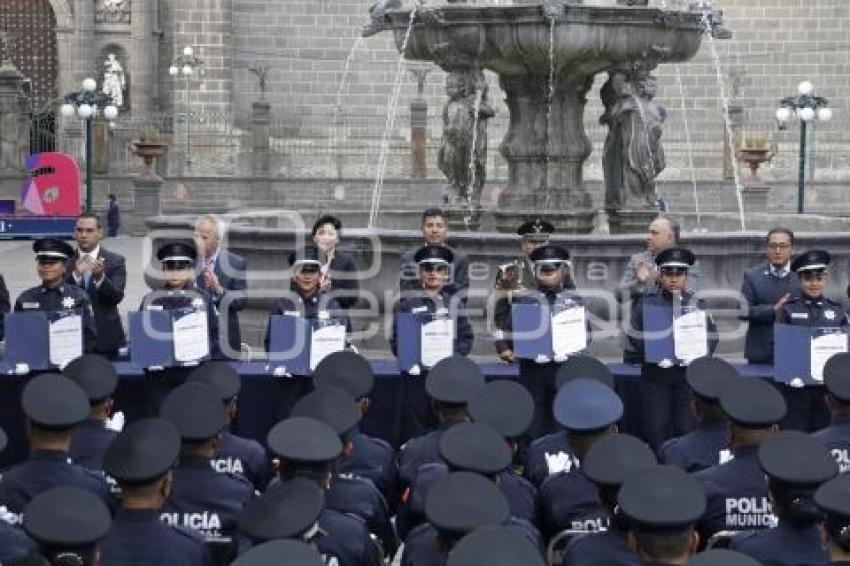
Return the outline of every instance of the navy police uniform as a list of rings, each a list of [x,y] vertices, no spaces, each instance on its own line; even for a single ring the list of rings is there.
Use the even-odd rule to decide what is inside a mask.
[[[534,400],[535,414],[527,435],[529,442],[553,431],[554,427],[551,409],[556,390],[555,375],[559,367],[566,360],[550,360],[545,357],[536,360],[520,359],[519,364],[520,383],[526,387]],[[538,287],[521,298],[515,303],[548,306],[553,313],[572,308],[584,308],[584,300],[572,290],[568,289],[563,281],[555,288]],[[564,248],[548,245],[537,249],[529,256],[535,265],[535,269],[546,268],[561,268],[565,273],[569,265],[569,253]],[[508,347],[513,348],[513,343],[509,338],[513,328],[512,316],[509,316],[506,325],[508,333],[507,339]],[[587,337],[589,342],[591,336],[589,321],[587,327]]]
[[[345,455],[339,465],[339,472],[368,479],[380,490],[392,511],[396,504],[398,484],[398,466],[395,451],[389,443],[381,439],[367,435],[358,430],[351,434],[350,439],[354,449],[352,453]],[[314,371],[313,380],[316,387],[331,386],[339,387],[359,402],[364,416],[369,402],[369,396],[374,384],[374,374],[370,364],[365,358],[350,350],[332,353],[322,360]]]
[[[588,452],[584,461],[583,472],[596,486],[599,499],[608,515],[607,530],[576,537],[569,541],[564,552],[562,563],[574,566],[589,566],[600,564],[615,566],[632,566],[638,563],[637,557],[628,545],[626,521],[620,512],[616,511],[616,496],[621,485],[633,475],[645,469],[656,465],[655,455],[647,445],[634,437],[624,434],[608,435],[596,443]]]
[[[30,553],[30,551],[35,550],[35,545],[33,541],[29,539],[22,530],[0,518],[0,563],[23,557]],[[0,428],[0,453],[4,450],[8,443],[8,437],[4,431]]]
[[[0,504],[13,514],[20,514],[31,499],[43,491],[56,486],[71,486],[86,490],[108,501],[109,491],[102,475],[87,470],[71,462],[66,451],[54,449],[45,449],[34,443],[28,460],[9,468],[0,478]],[[89,411],[89,402],[83,390],[71,380],[56,374],[42,374],[31,379],[24,388],[21,401],[24,412],[34,428],[57,432],[70,430],[85,419]]]
[[[694,555],[689,562],[689,566],[763,566],[759,563],[746,555],[736,551],[720,548],[714,548]]]
[[[118,385],[118,376],[112,364],[106,358],[93,354],[87,354],[70,362],[63,370],[64,375],[74,380],[83,388],[93,409],[99,405],[110,401]],[[103,463],[103,454],[116,436],[117,432],[109,428],[104,418],[90,413],[89,417],[75,429],[71,442],[69,453],[74,462],[88,469],[101,471]]]
[[[333,464],[339,459],[343,446],[338,433],[326,424],[311,417],[292,417],[276,424],[269,432],[267,441],[270,451],[281,459],[281,480],[286,481],[299,477],[307,478],[326,490]],[[371,538],[366,523],[360,517],[324,507],[319,519],[319,526],[326,535],[319,539],[318,547],[328,565],[334,561],[341,566],[379,566],[379,554]]]
[[[807,297],[801,290],[800,295],[791,298],[779,311],[776,316],[776,323],[817,328],[847,328],[849,323],[844,309],[841,304],[826,297]],[[782,423],[784,428],[792,428],[809,432],[818,430],[826,426],[829,422],[828,412],[823,402],[824,391],[822,385],[807,385],[801,388],[788,387],[783,389],[789,409],[786,421]],[[824,274],[831,259],[829,253],[822,250],[812,250],[803,253],[792,262],[791,268],[800,278],[810,273],[821,278]]]
[[[21,293],[15,302],[14,307],[15,312],[41,311],[48,312],[63,312],[74,311],[82,317],[83,343],[83,352],[92,352],[95,347],[97,333],[92,306],[86,291],[73,285],[64,284],[64,280],[60,280],[58,284],[49,286],[42,284],[28,289]],[[33,249],[37,262],[50,262],[57,261],[66,262],[74,253],[73,249],[67,242],[50,238],[36,240],[33,244]]]
[[[719,406],[719,397],[722,384],[728,379],[733,379],[739,376],[737,370],[727,362],[718,358],[704,357],[693,361],[686,369],[686,379],[691,391],[694,405],[699,412],[697,425],[693,431],[682,436],[668,440],[659,448],[659,460],[663,463],[677,466],[690,473],[696,472],[721,463],[731,456],[728,447],[726,421]]]
[[[607,521],[607,514],[600,504],[596,495],[596,488],[580,467],[549,476],[540,487],[540,497],[542,504],[542,528],[549,538],[564,529],[573,529],[593,531],[605,528]],[[554,405],[555,416],[559,424],[569,431],[570,435],[601,436],[620,420],[623,413],[623,404],[615,392],[610,388],[596,380],[585,378],[576,378],[564,384],[558,392]]]
[[[768,498],[767,483],[757,457],[758,445],[732,446],[733,459],[697,473],[693,476],[704,486],[708,500],[708,508],[699,525],[701,539],[706,541],[713,535],[721,531],[737,531],[775,527],[776,520]],[[784,399],[769,383],[756,379],[741,378],[730,380],[723,384],[720,395],[720,406],[734,426],[744,429],[768,431],[784,417],[786,410]]]
[[[544,566],[543,557],[519,534],[506,527],[494,526],[480,528],[461,539],[450,552],[445,566],[467,566],[471,564],[485,564],[489,566]]]
[[[143,508],[129,508],[122,505],[115,514],[110,529],[100,546],[104,563],[118,566],[152,566],[170,563],[188,564],[204,566],[211,563],[203,538],[196,531],[182,526],[168,524],[160,520],[160,509],[154,506]],[[104,456],[105,471],[118,482],[126,494],[130,494],[134,488],[145,487],[162,480],[178,460],[181,441],[179,432],[170,422],[160,419],[150,418],[130,423],[116,438]]]
[[[211,458],[193,449],[216,437],[226,425],[225,411],[215,390],[199,382],[188,382],[173,390],[166,398],[160,410],[161,417],[172,423],[179,430],[183,446],[179,463],[172,472],[172,490],[163,508],[162,519],[171,525],[179,525],[195,529],[204,535],[207,540],[227,539],[235,533],[237,517],[247,502],[254,497],[255,490],[248,480],[239,475],[216,472],[211,465]]]
[[[212,460],[212,466],[216,471],[240,475],[251,482],[258,489],[263,489],[268,482],[271,474],[270,460],[264,448],[255,440],[239,437],[226,429],[220,435],[218,448]],[[231,364],[223,360],[216,360],[203,363],[189,374],[187,381],[197,381],[208,384],[217,392],[227,411],[229,428],[235,418],[237,398],[241,388],[241,379]]]
[[[833,561],[829,564],[850,564],[850,475],[842,474],[821,485],[814,494],[813,500],[820,511],[824,514],[823,529],[826,535],[826,545]]]
[[[823,371],[825,387],[833,406],[831,424],[827,427],[812,435],[824,443],[838,464],[840,473],[844,473],[850,470],[850,375],[848,371],[850,367],[850,352],[833,355],[826,363]]]
[[[466,356],[471,350],[474,338],[472,328],[467,318],[461,311],[464,307],[463,301],[453,299],[459,289],[453,284],[449,283],[441,288],[439,292],[429,292],[421,288],[406,290],[393,307],[393,320],[390,344],[393,354],[398,356],[398,338],[397,319],[400,314],[411,314],[424,317],[429,316],[452,317],[455,325],[453,351],[454,355]],[[438,423],[425,390],[425,383],[429,368],[418,367],[418,373],[403,372],[400,384],[401,389],[399,394],[404,401],[397,404],[398,408],[396,418],[399,428],[402,442],[421,435],[436,427]],[[445,246],[428,246],[421,247],[413,256],[420,270],[436,268],[448,270],[453,260],[453,252]]]
[[[685,379],[685,366],[675,364],[676,360],[669,360],[669,366],[647,361],[645,355],[644,324],[644,307],[668,308],[673,310],[673,315],[678,316],[694,309],[704,310],[691,291],[685,290],[680,294],[674,294],[658,287],[648,291],[634,302],[631,313],[631,329],[628,339],[641,365],[640,397],[643,433],[644,439],[656,450],[669,438],[685,434],[693,428],[693,420],[689,409],[690,395]],[[695,262],[695,255],[685,248],[670,248],[656,255],[656,263],[660,271],[686,272]],[[707,312],[708,350],[709,354],[713,353],[718,343],[716,327],[711,316]]]
[[[812,498],[818,486],[837,475],[838,467],[823,445],[806,434],[796,431],[782,431],[762,443],[759,447],[758,458],[762,468],[768,477],[770,494],[779,523],[774,529],[747,531],[740,533],[731,540],[730,548],[748,555],[762,563],[780,566],[797,566],[807,564],[821,564],[829,558],[821,544],[820,529],[821,516]]]
[[[324,566],[323,558],[314,547],[305,543],[294,540],[274,540],[253,548],[233,562],[233,566],[276,566],[280,564],[285,564],[289,566]]]

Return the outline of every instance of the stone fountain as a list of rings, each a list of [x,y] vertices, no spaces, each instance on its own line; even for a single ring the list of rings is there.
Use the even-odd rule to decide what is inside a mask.
[[[651,73],[660,64],[688,61],[696,55],[706,31],[721,39],[731,36],[722,26],[722,16],[705,2],[694,4],[688,12],[646,7],[647,0],[618,0],[614,6],[586,6],[579,0],[545,0],[532,3],[515,0],[513,5],[482,5],[457,1],[446,4],[419,4],[410,9],[401,9],[400,0],[382,0],[374,5],[366,35],[391,29],[397,47],[408,60],[432,61],[448,73],[447,88],[450,98],[443,121],[459,114],[448,106],[457,103],[458,83],[477,84],[484,69],[497,73],[510,115],[509,127],[500,149],[508,164],[508,181],[495,213],[499,230],[514,230],[521,219],[543,213],[557,223],[560,232],[587,233],[593,230],[597,211],[583,181],[583,168],[592,151],[584,126],[585,98],[597,74],[608,73],[608,81],[600,94],[606,111],[599,120],[610,128],[602,162],[605,173],[605,207],[613,232],[629,232],[636,226],[645,230],[647,219],[656,213],[655,179],[665,166],[660,133],[667,112],[654,100],[655,80]],[[454,172],[441,165],[451,188],[469,182],[470,171],[479,170],[475,185],[484,185],[474,148],[469,160],[459,160]],[[480,134],[479,114],[482,94],[467,95],[470,116],[468,139]],[[464,198],[473,217],[480,212],[475,186],[469,186],[465,195],[450,195],[449,204]],[[446,123],[444,133],[451,130],[457,139],[456,126]],[[475,146],[462,139],[464,147]]]

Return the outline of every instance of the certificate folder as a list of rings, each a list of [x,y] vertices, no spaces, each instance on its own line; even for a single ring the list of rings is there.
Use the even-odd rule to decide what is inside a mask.
[[[284,366],[287,372],[296,375],[312,375],[311,361],[315,363],[319,360],[311,358],[313,335],[314,330],[329,326],[341,325],[343,323],[338,319],[330,319],[322,320],[285,315],[271,315],[270,320],[269,359],[272,364],[276,363]]]
[[[5,355],[4,360],[7,371],[14,370],[15,366],[20,363],[27,364],[31,371],[45,370],[50,368],[49,357],[49,330],[47,314],[42,311],[31,311],[29,312],[13,312],[5,314]]]
[[[130,357],[132,365],[139,368],[160,367],[171,367],[175,365],[173,350],[172,321],[170,310],[145,310],[129,312],[128,315],[130,347]]]
[[[671,307],[650,305],[643,304],[643,332],[644,352],[646,361],[652,363],[658,363],[664,360],[676,363],[673,330],[673,312]]]
[[[845,350],[847,346],[847,330],[835,328],[815,328],[804,326],[781,324],[774,324],[774,376],[776,381],[787,383],[795,379],[801,379],[806,385],[823,384],[822,379],[814,379],[812,368],[812,340],[822,336],[838,333],[842,335]]]
[[[516,304],[512,306],[512,337],[515,356],[524,359],[534,359],[540,355],[545,355],[551,359],[553,356],[551,326],[551,311],[548,305],[542,305],[538,303],[530,303],[526,304]]]
[[[415,366],[419,366],[421,370],[430,368],[423,360],[422,339],[423,328],[430,323],[440,320],[434,313],[399,313],[396,317],[397,363],[402,371],[408,372]],[[452,331],[450,350],[454,353],[454,336],[456,329]]]

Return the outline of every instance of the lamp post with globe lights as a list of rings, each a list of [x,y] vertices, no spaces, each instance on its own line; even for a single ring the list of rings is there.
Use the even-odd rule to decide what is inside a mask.
[[[169,68],[169,74],[176,79],[179,75],[185,78],[186,104],[185,118],[186,122],[186,146],[185,165],[187,169],[191,169],[190,138],[189,93],[190,80],[197,70],[202,76],[205,62],[194,54],[194,49],[190,46],[185,46],[181,55],[174,57]]]
[[[60,112],[66,119],[76,115],[85,122],[86,197],[85,206],[86,212],[91,212],[93,203],[93,157],[92,122],[99,114],[111,122],[117,118],[118,110],[111,97],[97,90],[97,84],[94,78],[85,78],[82,83],[82,90],[66,94]]]
[[[798,189],[798,203],[797,212],[801,214],[804,212],[805,173],[807,133],[808,123],[816,119],[823,122],[831,121],[833,114],[832,110],[828,107],[829,101],[825,98],[815,95],[813,83],[804,80],[798,86],[797,94],[783,98],[780,102],[780,107],[776,112],[776,118],[781,125],[786,124],[795,117],[799,118],[801,126]]]

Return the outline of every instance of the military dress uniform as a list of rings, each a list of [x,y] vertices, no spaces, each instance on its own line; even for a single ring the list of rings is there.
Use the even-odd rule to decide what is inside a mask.
[[[540,487],[540,499],[542,503],[542,528],[546,536],[550,538],[564,529],[592,531],[604,529],[607,523],[607,512],[601,507],[596,494],[596,487],[580,468],[574,468],[548,477]],[[573,435],[599,435],[617,423],[623,414],[623,405],[617,394],[610,388],[596,380],[578,377],[562,386],[555,399],[554,410],[558,423]]]
[[[572,566],[590,566],[601,564],[608,566],[630,566],[638,564],[638,558],[629,547],[627,537],[627,525],[622,514],[616,511],[616,495],[621,485],[632,476],[645,469],[656,465],[656,458],[650,448],[637,438],[624,434],[615,434],[603,438],[590,449],[584,460],[583,472],[596,486],[599,498],[603,503],[608,516],[607,530],[574,537],[569,541],[564,552],[562,563]]]
[[[672,308],[674,318],[695,309],[704,310],[691,291],[683,290],[681,294],[674,294],[658,287],[638,297],[633,304],[631,314],[631,330],[627,338],[641,363],[640,395],[643,437],[656,451],[667,439],[685,434],[693,429],[693,420],[690,410],[690,393],[686,383],[684,366],[674,364],[675,360],[669,360],[668,366],[646,361],[644,307]],[[670,248],[657,255],[655,259],[659,270],[688,270],[696,261],[693,253],[683,248]],[[718,343],[717,329],[710,314],[706,312],[709,356],[715,351]]]
[[[220,473],[213,469],[210,457],[186,451],[188,447],[209,441],[218,435],[226,425],[225,411],[215,390],[199,382],[188,382],[173,390],[164,401],[160,410],[161,417],[171,422],[180,432],[183,449],[179,462],[172,472],[172,490],[162,510],[162,519],[171,525],[180,525],[197,530],[208,540],[227,540],[234,534],[238,515],[255,494],[254,486],[243,477],[235,474]]]
[[[850,352],[833,355],[826,363],[823,372],[825,385],[827,392],[837,407],[833,415],[829,426],[816,432],[812,436],[823,442],[839,466],[840,473],[844,473],[850,470],[850,381],[848,373],[850,366]]]
[[[105,564],[120,566],[156,566],[164,564],[181,564],[205,566],[212,563],[203,539],[197,531],[180,525],[170,525],[160,519],[161,510],[157,507],[129,508],[122,505],[115,513],[110,529],[100,545],[101,553]],[[117,437],[104,456],[105,471],[125,489],[146,485],[162,480],[178,460],[181,441],[179,431],[169,422],[161,419],[151,418],[130,423]]]
[[[826,297],[808,297],[801,291],[799,296],[792,297],[780,310],[776,316],[776,323],[817,328],[847,328],[849,324],[844,307],[841,304]],[[824,391],[822,385],[807,385],[801,388],[788,387],[784,389],[789,411],[783,428],[792,428],[809,432],[821,429],[829,423],[829,414],[823,402]],[[830,255],[824,250],[811,250],[800,255],[791,263],[791,269],[801,277],[808,272],[823,274],[830,262]]]
[[[14,304],[14,312],[20,312],[41,311],[48,312],[74,311],[82,317],[83,345],[83,352],[92,352],[95,348],[97,333],[92,306],[87,293],[81,288],[63,282],[53,286],[41,285],[27,289],[20,294]],[[33,248],[37,260],[47,261],[56,260],[65,262],[73,255],[74,251],[72,247],[64,241],[48,238],[34,241]]]
[[[63,370],[63,374],[77,382],[84,389],[92,408],[112,398],[118,384],[118,376],[112,364],[106,358],[93,354],[87,354],[70,362]],[[90,470],[102,470],[104,453],[118,432],[109,428],[103,418],[96,418],[91,415],[77,427],[72,437],[69,454],[74,462]]]
[[[271,477],[271,463],[265,449],[255,440],[241,437],[230,432],[231,421],[226,429],[221,433],[217,451],[211,462],[215,471],[240,475],[251,482],[259,491],[265,487]],[[215,360],[204,362],[189,374],[186,381],[197,381],[211,386],[218,394],[226,409],[235,408],[241,387],[241,378],[229,361]],[[227,418],[230,422],[230,412]]]
[[[694,474],[695,478],[704,486],[708,501],[707,511],[700,521],[699,530],[701,539],[706,541],[713,535],[721,531],[737,531],[775,527],[776,520],[769,501],[767,483],[757,455],[758,445],[748,445],[733,448],[733,459]],[[731,380],[723,386],[720,396],[720,406],[733,425],[745,429],[766,430],[781,421],[787,411],[784,399],[769,383],[756,379],[740,378]]]
[[[692,431],[682,436],[670,439],[660,446],[658,455],[661,463],[674,465],[690,473],[696,472],[721,463],[732,456],[728,446],[726,420],[721,418],[708,418],[704,416]],[[724,382],[729,379],[739,377],[736,369],[727,362],[718,358],[704,357],[693,361],[686,370],[686,380],[691,390],[695,404],[702,404],[719,413],[719,395]]]
[[[774,529],[747,531],[738,534],[730,541],[730,548],[748,555],[762,563],[780,566],[797,566],[805,564],[821,564],[829,558],[821,543],[820,521],[821,517],[812,499],[817,487],[838,474],[838,466],[823,445],[804,433],[796,431],[782,431],[762,443],[758,452],[758,459],[769,480],[772,501],[783,503],[776,506],[778,524]]]
[[[292,417],[276,424],[268,434],[267,443],[271,452],[280,458],[281,481],[285,482],[298,477],[307,478],[326,490],[327,486],[323,470],[330,474],[333,463],[339,459],[343,446],[338,433],[326,424],[311,417]],[[337,563],[341,566],[378,566],[380,561],[378,548],[371,538],[365,521],[360,517],[325,507],[319,517],[319,526],[325,535],[319,539],[318,547],[327,564]]]
[[[108,487],[102,475],[85,469],[71,462],[66,451],[33,446],[28,459],[6,470],[0,478],[0,504],[13,514],[20,514],[26,505],[39,493],[56,486],[71,486],[86,490],[111,503]],[[54,431],[68,431],[83,421],[89,413],[89,402],[83,390],[71,380],[55,374],[42,374],[31,379],[24,388],[21,401],[24,412],[33,427]]]

